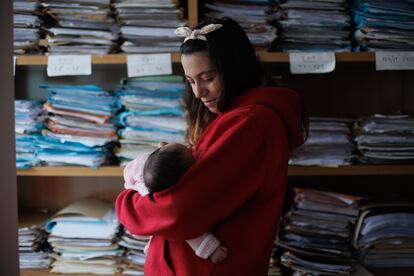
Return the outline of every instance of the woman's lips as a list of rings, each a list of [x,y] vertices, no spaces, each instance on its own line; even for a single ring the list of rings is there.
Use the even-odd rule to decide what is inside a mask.
[[[210,107],[214,105],[216,100],[217,99],[212,99],[214,100],[204,101],[203,100],[204,105],[208,107]]]

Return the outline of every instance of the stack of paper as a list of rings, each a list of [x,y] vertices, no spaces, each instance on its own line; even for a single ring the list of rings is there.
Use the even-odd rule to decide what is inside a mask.
[[[123,274],[136,275],[144,275],[144,266],[146,258],[146,252],[145,248],[149,241],[150,237],[133,235],[126,229],[120,240],[118,244],[126,249],[126,256],[124,260],[125,265],[123,270]]]
[[[19,246],[19,259],[20,269],[45,268],[49,267],[50,259],[48,253],[47,253],[50,249],[47,244],[46,240],[47,234],[44,230],[36,226],[35,226],[28,228],[30,227],[19,228],[18,232]]]
[[[414,205],[412,200],[374,200],[363,204],[354,237],[354,245],[358,252],[358,257],[363,264],[368,267],[412,267],[414,262]]]
[[[187,23],[183,19],[183,11],[177,7],[173,0],[155,0],[151,1],[145,0],[114,0],[113,6],[117,16],[118,20],[121,24],[121,36],[124,41],[121,47],[122,51],[126,53],[173,52],[177,52],[182,41],[182,38],[177,38],[173,31],[179,26],[183,26]]]
[[[93,167],[97,167],[109,161],[112,155],[113,142],[117,140],[116,125],[111,121],[118,109],[117,97],[95,85],[80,85],[76,86],[68,85],[41,85],[40,88],[47,89],[48,93],[48,98],[47,102],[44,106],[44,110],[49,113],[46,120],[46,124],[47,130],[42,131],[44,138],[40,143],[40,150],[37,157],[49,165],[59,165],[66,164],[81,165]]]
[[[31,54],[39,52],[38,42],[41,36],[39,31],[42,21],[40,14],[38,1],[34,0],[14,0],[13,3],[13,20],[14,54]]]
[[[37,141],[40,136],[39,134],[44,127],[43,123],[44,119],[44,115],[42,109],[43,102],[35,100],[15,100],[15,123],[16,145],[16,167],[19,169],[30,168],[38,164],[40,161],[37,157],[36,153],[38,148]]]
[[[113,274],[120,271],[120,261],[123,251],[114,240],[115,240],[119,227],[119,223],[111,203],[96,199],[86,198],[73,203],[60,211],[46,222],[46,230],[50,233],[48,241],[53,248],[54,253],[50,255],[54,258],[51,273],[84,273],[107,274]]]
[[[235,1],[213,0],[215,1],[206,1],[205,7],[207,11],[205,15],[206,18],[220,18],[226,16],[230,17],[237,21],[242,26],[253,45],[257,48],[262,49],[266,49],[270,48],[272,43],[277,37],[277,30],[273,23],[278,17],[276,13],[273,1],[260,0],[254,1],[243,0]]]
[[[289,162],[290,165],[312,166],[320,166],[335,167],[352,164],[351,163],[353,156],[354,147],[351,142],[351,120],[340,118],[318,118],[314,117],[310,118],[309,129],[309,136],[305,143],[302,146],[292,153]]]
[[[277,49],[281,51],[351,51],[351,42],[350,38],[351,30],[351,18],[348,12],[347,0],[285,0],[280,6],[284,12],[283,19],[279,21],[281,34],[277,44]]]
[[[46,28],[48,35],[43,43],[48,49],[48,54],[76,54],[103,55],[113,51],[117,44],[119,28],[111,14],[110,5],[110,0],[95,0],[91,1],[77,0],[64,1],[54,0],[46,0],[41,3],[46,13],[53,18],[54,22]]]
[[[307,189],[295,189],[294,205],[286,215],[284,219],[276,242],[278,246],[286,250],[281,257],[281,264],[299,273],[312,273],[324,275],[345,275],[350,273],[354,268],[350,265],[351,253],[351,239],[355,223],[358,213],[358,204],[359,198],[336,193],[319,191]]]
[[[355,126],[355,137],[360,155],[359,161],[363,163],[379,164],[384,163],[410,163],[414,162],[414,118],[407,115],[385,115],[378,114],[358,120]]]
[[[184,143],[185,139],[185,134],[187,126],[183,115],[181,103],[182,95],[184,88],[181,76],[172,76],[147,77],[131,79],[124,81],[117,91],[120,100],[125,109],[119,116],[120,123],[125,127],[119,131],[121,147],[115,152],[123,164],[133,159],[141,153],[152,152],[160,141]]]
[[[398,50],[399,51],[407,50],[411,51],[414,47],[414,12],[414,2],[403,0],[386,1],[368,0],[360,0],[354,1],[353,10],[353,15],[355,27],[354,39],[357,45],[357,50],[368,51]]]

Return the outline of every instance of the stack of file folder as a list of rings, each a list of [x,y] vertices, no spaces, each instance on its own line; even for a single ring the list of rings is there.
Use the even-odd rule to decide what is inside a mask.
[[[187,126],[183,115],[182,106],[182,94],[184,89],[184,85],[182,81],[182,76],[172,75],[163,76],[145,77],[124,80],[116,92],[122,105],[124,106],[124,111],[119,114],[119,118],[120,122],[123,127],[119,132],[121,147],[116,151],[116,155],[120,158],[122,165],[133,159],[139,154],[152,152],[160,141],[184,143]]]
[[[47,35],[43,45],[47,47],[49,54],[74,54],[103,55],[115,51],[117,44],[119,29],[111,13],[110,6],[110,0],[96,0],[92,1],[76,0],[65,1],[53,0],[46,0],[41,2],[44,12],[52,18],[52,22],[46,26]]]
[[[361,212],[358,221],[354,237],[353,244],[357,250],[359,259],[361,263],[368,267],[387,267],[391,268],[400,267],[413,267],[414,261],[414,205],[413,200],[401,199],[377,199],[362,203]]]
[[[231,1],[215,0],[213,1],[206,1],[204,6],[206,10],[205,17],[208,18],[220,18],[226,16],[230,17],[238,22],[242,26],[253,45],[258,49],[269,49],[274,41],[277,37],[277,30],[274,23],[278,17],[275,7],[275,1],[259,0],[253,1],[245,0]]]
[[[97,167],[112,162],[113,153],[112,149],[117,138],[117,127],[115,122],[113,122],[115,114],[118,109],[118,100],[114,95],[94,85],[40,85],[40,88],[48,90],[48,99],[43,109],[49,114],[45,122],[47,129],[42,131],[43,137],[42,141],[40,141],[38,157],[48,165],[82,165],[92,167]]]
[[[38,46],[39,39],[41,38],[40,29],[42,22],[41,13],[39,9],[39,5],[38,1],[34,0],[17,0],[13,2],[13,20],[14,54],[32,54],[37,53],[41,50]]]
[[[144,266],[146,258],[146,254],[145,249],[149,241],[150,237],[133,235],[127,230],[125,228],[125,231],[121,237],[119,243],[119,245],[125,248],[126,252],[124,260],[123,274],[136,275],[144,275]]]
[[[15,100],[15,117],[16,151],[16,168],[21,169],[26,168],[30,168],[37,165],[40,161],[37,157],[37,151],[38,147],[37,142],[40,136],[40,132],[45,128],[43,122],[45,117],[42,110],[43,102],[36,100]]]
[[[348,0],[342,0],[287,0],[279,4],[283,11],[283,18],[279,22],[280,35],[277,44],[277,50],[282,51],[334,51],[338,52],[347,51],[351,51],[351,18],[348,9]]]
[[[379,51],[390,50],[405,51],[403,50],[411,51],[414,47],[414,12],[414,2],[403,0],[386,1],[368,0],[355,0],[352,11],[355,27],[354,38],[356,45],[356,51]]]
[[[114,0],[113,5],[117,18],[121,25],[120,29],[122,41],[121,50],[126,53],[143,53],[177,52],[183,40],[177,37],[173,31],[178,27],[183,26],[187,23],[183,19],[183,12],[173,0],[156,0],[152,1],[144,0]]]
[[[358,214],[358,204],[359,198],[337,193],[328,192],[296,188],[295,192],[294,205],[286,215],[284,219],[276,242],[278,246],[286,251],[281,256],[281,264],[301,275],[300,273],[312,275],[345,275],[351,273],[353,269],[351,257],[351,240],[355,222]]]
[[[68,206],[49,219],[46,225],[46,230],[50,233],[48,240],[52,247],[54,252],[50,255],[54,260],[51,271],[53,273],[83,273],[106,274],[114,274],[120,271],[120,263],[124,252],[115,241],[119,230],[119,223],[114,210],[112,204],[101,200],[89,198],[85,198],[77,201]]]
[[[344,118],[333,118],[315,117],[310,118],[309,129],[309,136],[305,143],[290,155],[289,165],[312,166],[319,166],[336,167],[345,165],[349,165],[352,163],[354,147],[352,143],[351,132],[352,134],[352,121]]]
[[[385,115],[377,114],[366,118],[362,118],[355,123],[355,138],[360,154],[359,161],[363,163],[372,164],[403,163],[414,163],[414,118],[408,115]]]
[[[32,269],[49,268],[50,260],[48,252],[50,249],[46,242],[47,234],[41,227],[37,226],[30,227],[24,227],[18,229],[19,248],[19,259],[20,269]]]

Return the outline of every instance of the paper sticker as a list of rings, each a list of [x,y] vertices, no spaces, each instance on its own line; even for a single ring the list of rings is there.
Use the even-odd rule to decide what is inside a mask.
[[[302,53],[289,53],[290,69],[291,73],[295,74],[318,73],[327,73],[333,71],[335,68],[336,61],[335,60],[335,52],[304,52]]]
[[[381,70],[410,70],[414,69],[414,52],[377,52],[375,53],[376,59],[376,70],[380,71]]]
[[[64,76],[85,75],[91,75],[92,70],[91,55],[52,55],[48,56],[47,75],[51,77],[56,76]]]
[[[153,75],[163,75],[172,74],[172,67],[171,54],[167,53],[165,54],[145,54],[127,55],[127,69],[128,77],[150,76]]]

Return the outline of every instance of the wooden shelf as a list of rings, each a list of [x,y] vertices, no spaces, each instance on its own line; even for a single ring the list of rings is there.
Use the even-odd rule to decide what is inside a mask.
[[[86,167],[76,166],[64,166],[62,167],[36,167],[29,169],[25,169],[17,170],[17,175],[20,176],[71,176],[94,177],[121,177],[123,168],[118,166],[108,166],[100,167],[96,169]]]
[[[375,62],[375,53],[371,52],[367,53],[347,53],[336,53],[336,62]],[[110,55],[92,56],[92,64],[106,64],[110,65],[121,64],[126,64],[126,54],[111,54]],[[40,66],[47,65],[47,56],[36,55],[24,55],[20,56],[17,56],[16,63],[17,66],[23,66],[38,65]],[[259,58],[262,62],[277,63],[285,63],[289,62],[289,57],[288,53],[274,52],[258,52]],[[172,53],[172,59],[173,63],[180,63],[180,53]]]
[[[378,175],[414,175],[414,165],[355,165],[353,166],[346,166],[334,168],[326,167],[318,167],[314,166],[310,167],[289,166],[289,176],[348,176],[369,175],[373,176]],[[123,168],[118,166],[112,166],[102,167],[95,169],[77,166],[69,166],[65,167],[37,167],[29,169],[25,169],[17,170],[17,176],[71,176],[94,177],[121,177]]]
[[[53,275],[78,276],[92,276],[97,274],[88,274],[84,273],[78,274],[54,274],[49,273],[49,270],[45,269],[24,269],[20,270],[20,276],[49,276]],[[112,274],[110,275],[119,276],[123,275],[125,274],[121,274],[117,273],[118,274]]]
[[[126,64],[126,54],[110,54],[108,55],[92,56],[92,64],[107,64],[111,65],[120,64]],[[40,55],[23,55],[19,56],[16,56],[16,66],[43,65],[47,65],[48,57]],[[180,53],[172,53],[172,63],[176,63],[180,62]]]

